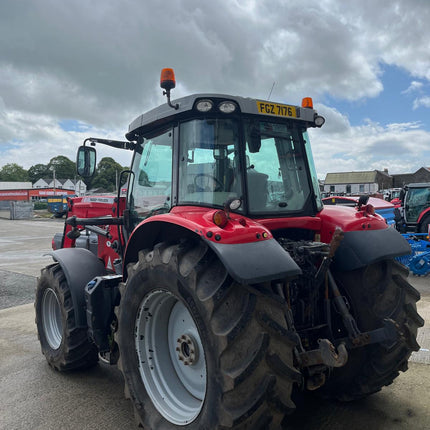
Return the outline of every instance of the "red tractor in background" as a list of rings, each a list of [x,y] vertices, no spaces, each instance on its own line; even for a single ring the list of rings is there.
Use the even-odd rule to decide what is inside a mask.
[[[89,368],[100,359],[119,366],[125,378],[125,395],[132,401],[138,423],[146,429],[277,429],[288,423],[288,415],[294,411],[293,391],[310,390],[341,400],[360,399],[391,383],[400,371],[406,371],[411,352],[419,349],[416,329],[424,324],[415,307],[421,295],[407,282],[408,270],[394,258],[410,253],[408,242],[366,203],[353,207],[323,207],[306,129],[323,126],[324,120],[313,108],[311,98],[304,99],[301,107],[221,94],[196,94],[170,102],[170,90],[176,86],[172,69],[163,69],[161,83],[168,102],[142,115],[130,124],[126,142],[88,138],[78,150],[77,167],[79,175],[92,176],[96,165],[95,145],[103,144],[134,152],[131,170],[122,173],[128,175],[127,196],[72,198],[63,236],[52,254],[54,262],[42,271],[36,290],[36,322],[42,351],[51,366],[60,371]]]
[[[397,230],[404,232],[408,232],[425,233],[430,234],[430,183],[410,183],[403,188],[399,198],[399,210],[397,213]]]

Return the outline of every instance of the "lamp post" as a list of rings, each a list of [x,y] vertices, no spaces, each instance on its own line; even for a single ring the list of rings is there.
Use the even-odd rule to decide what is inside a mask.
[[[56,194],[56,178],[55,169],[54,167],[52,168],[53,172],[53,183],[54,197]]]

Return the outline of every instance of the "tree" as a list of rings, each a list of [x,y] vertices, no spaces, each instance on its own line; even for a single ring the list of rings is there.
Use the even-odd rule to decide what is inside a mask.
[[[28,174],[27,170],[15,163],[11,163],[4,165],[0,171],[0,181],[20,182],[24,182],[28,181]]]
[[[66,157],[61,155],[53,158],[49,162],[47,167],[49,171],[53,171],[55,168],[55,175],[57,179],[70,179],[76,177],[76,163],[72,161]],[[53,173],[50,174],[53,175]]]
[[[33,183],[37,182],[39,179],[46,178],[50,178],[53,174],[48,170],[48,166],[43,164],[37,164],[35,165],[30,167],[28,171],[28,174],[29,180]]]
[[[139,184],[139,185],[144,186],[151,186],[147,173],[143,170],[141,170],[139,176],[138,180]]]
[[[102,188],[108,191],[116,191],[117,183],[117,178],[119,178],[119,175],[124,168],[111,157],[103,157],[97,166],[96,174],[94,178],[91,182],[91,188]]]

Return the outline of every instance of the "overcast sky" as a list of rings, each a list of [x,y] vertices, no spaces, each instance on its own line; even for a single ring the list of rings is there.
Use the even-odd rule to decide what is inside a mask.
[[[266,99],[275,82],[270,100],[299,105],[304,96],[313,96],[315,108],[327,119],[323,128],[311,131],[315,162],[320,179],[328,172],[388,169],[390,173],[413,172],[423,166],[430,167],[430,0],[318,0],[314,1],[298,0],[163,0],[0,0],[0,167],[7,163],[17,163],[27,169],[37,163],[47,164],[52,157],[62,154],[74,160],[77,147],[86,136],[123,139],[129,123],[141,113],[164,102],[159,84],[160,68],[173,66],[178,84],[172,98],[198,92],[217,92]],[[98,146],[99,156],[114,156],[122,165],[128,165],[130,154]]]

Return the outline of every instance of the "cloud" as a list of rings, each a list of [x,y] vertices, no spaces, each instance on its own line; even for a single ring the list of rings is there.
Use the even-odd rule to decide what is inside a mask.
[[[202,2],[198,0],[177,0],[166,3],[155,0],[103,0],[85,1],[21,0],[0,3],[0,165],[18,161],[27,168],[61,153],[72,158],[80,141],[89,134],[122,139],[130,122],[141,113],[164,102],[158,80],[161,67],[174,67],[178,82],[173,98],[197,92],[219,92],[265,99],[275,81],[271,100],[298,104],[304,95],[324,102],[327,96],[341,100],[358,101],[379,96],[383,90],[381,64],[396,65],[415,78],[407,92],[420,89],[419,81],[430,81],[430,62],[428,51],[430,44],[430,6],[427,0],[410,0],[402,2],[363,0],[359,2],[346,2],[338,0],[311,0],[307,2],[286,2],[282,0],[220,0],[216,2]],[[322,142],[317,145],[321,172],[332,170],[329,153],[335,147],[342,147],[336,153],[345,155],[342,167],[348,169],[372,167],[378,163],[377,157],[355,148],[369,148],[381,136],[386,139],[415,138],[422,150],[422,142],[429,142],[426,132],[408,127],[397,134],[388,128],[368,123],[352,128],[346,115],[328,106],[321,105],[328,122],[321,130]],[[88,125],[88,130],[64,130],[60,125],[69,120]],[[428,97],[416,98],[415,107],[428,107]],[[414,163],[411,157],[404,168]]]
[[[424,97],[417,98],[414,100],[413,107],[414,110],[420,108],[418,107],[423,107],[430,108],[430,96],[422,96]]]
[[[430,133],[422,129],[420,124],[415,122],[409,123],[394,123],[383,126],[378,123],[369,121],[359,126],[351,126],[346,118],[335,110],[325,106],[319,106],[319,112],[325,112],[327,123],[320,129],[311,129],[310,134],[316,168],[320,179],[324,179],[327,172],[363,171],[388,168],[390,173],[398,173],[413,172],[426,165],[426,160],[430,159]],[[328,129],[324,129],[332,119],[335,124]]]
[[[58,111],[59,100],[64,105],[57,114],[74,112],[76,116],[88,116],[98,124],[124,121],[123,110],[127,114],[151,107],[162,99],[157,89],[159,72],[162,66],[173,66],[185,87],[195,91],[219,91],[247,95],[252,87],[255,97],[266,97],[272,84],[276,80],[275,94],[280,100],[301,95],[307,91],[321,95],[329,93],[333,96],[351,100],[378,95],[382,90],[379,61],[399,64],[419,76],[420,71],[414,51],[427,50],[428,45],[414,43],[413,51],[407,41],[413,36],[428,42],[429,30],[424,28],[426,12],[413,7],[414,0],[396,8],[388,2],[362,2],[353,5],[338,1],[308,2],[309,6],[279,0],[252,2],[249,10],[235,1],[204,2],[193,0],[169,2],[168,9],[157,0],[148,0],[144,2],[103,0],[90,5],[82,0],[65,3],[48,0],[18,2],[3,2],[1,8],[2,24],[0,28],[1,46],[2,93],[9,107]]]
[[[120,140],[125,140],[121,130],[102,129],[91,126],[82,127],[82,131],[65,131],[55,118],[45,114],[32,114],[9,110],[7,114],[0,114],[0,127],[1,133],[0,138],[2,142],[7,142],[7,150],[2,155],[0,164],[16,163],[27,169],[33,165],[40,163],[47,164],[50,159],[58,155],[63,155],[75,161],[78,146],[82,144],[83,140],[90,136],[99,137],[97,136]],[[125,166],[130,165],[131,154],[127,151],[121,151],[103,147],[99,154],[113,157],[121,164]]]
[[[423,83],[418,81],[412,81],[410,85],[406,90],[402,91],[402,94],[409,94],[413,93],[418,92],[423,88]]]

